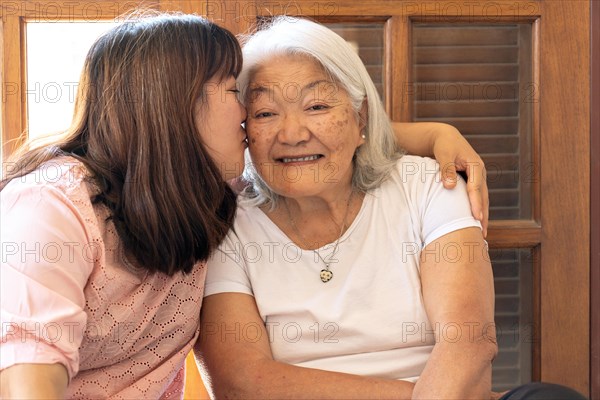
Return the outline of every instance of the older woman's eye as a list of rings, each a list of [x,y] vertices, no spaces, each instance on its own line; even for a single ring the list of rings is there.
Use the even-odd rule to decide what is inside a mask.
[[[329,107],[329,106],[322,104],[316,104],[309,107],[308,110],[312,111],[316,111],[328,109]]]
[[[255,114],[255,118],[267,118],[272,116],[275,115],[274,113],[270,112],[260,112]]]

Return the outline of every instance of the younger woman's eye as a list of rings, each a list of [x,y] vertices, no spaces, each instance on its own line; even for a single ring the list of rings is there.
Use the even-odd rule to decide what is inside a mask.
[[[232,88],[234,89],[228,89],[228,92],[236,93],[236,94],[240,93],[240,90],[236,88]]]

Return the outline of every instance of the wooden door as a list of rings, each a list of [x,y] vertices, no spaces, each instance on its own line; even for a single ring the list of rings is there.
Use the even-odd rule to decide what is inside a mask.
[[[379,87],[390,115],[397,121],[436,120],[455,123],[478,151],[482,152],[489,169],[492,209],[492,220],[488,236],[496,279],[498,325],[502,328],[501,349],[494,371],[495,385],[499,388],[534,379],[566,384],[588,395],[590,379],[590,314],[589,291],[590,246],[589,65],[589,0],[422,1],[333,1],[299,0],[294,2],[165,0],[152,2],[152,7],[203,14],[236,33],[246,33],[259,18],[282,14],[307,16],[326,23],[355,44]],[[86,20],[92,11],[94,18],[113,19],[141,3],[129,1],[93,1],[93,10],[87,2],[57,1],[7,1],[0,3],[2,37],[0,41],[2,84],[1,119],[3,154],[8,155],[27,126],[26,93],[25,24],[31,20]],[[196,391],[197,372],[189,370],[187,398],[206,396]]]

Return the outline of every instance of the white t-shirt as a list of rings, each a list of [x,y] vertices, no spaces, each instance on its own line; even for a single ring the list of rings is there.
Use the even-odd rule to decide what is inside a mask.
[[[246,206],[241,198],[234,228],[208,262],[205,296],[225,292],[238,292],[253,295],[267,330],[274,360],[299,366],[383,378],[415,381],[421,373],[433,348],[434,333],[425,311],[420,284],[419,259],[421,249],[441,236],[456,230],[481,225],[472,217],[464,181],[460,181],[456,190],[445,190],[440,180],[439,167],[435,160],[412,156],[402,156],[390,177],[378,188],[367,193],[357,217],[341,238],[330,267],[334,279],[324,284],[318,274],[325,266],[313,251],[299,249],[258,207]],[[257,327],[249,326],[227,327],[227,335],[237,335],[247,341],[258,340]],[[335,245],[329,244],[317,250],[327,261]]]

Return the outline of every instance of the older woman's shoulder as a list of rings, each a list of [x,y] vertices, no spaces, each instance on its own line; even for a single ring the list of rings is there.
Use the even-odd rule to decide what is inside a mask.
[[[434,158],[418,156],[416,155],[405,154],[397,160],[397,164],[399,165],[404,164],[411,164],[409,163],[418,164],[425,164],[429,166],[433,166],[438,164],[438,163]]]
[[[400,178],[402,182],[410,182],[416,180],[423,183],[427,180],[432,179],[439,179],[440,165],[436,160],[428,157],[423,157],[411,155],[404,155],[397,160],[396,167],[392,174],[392,178]]]

